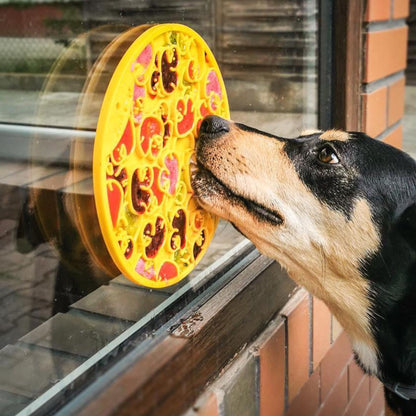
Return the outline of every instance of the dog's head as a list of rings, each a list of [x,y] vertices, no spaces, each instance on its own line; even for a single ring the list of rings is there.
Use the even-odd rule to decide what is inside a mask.
[[[408,222],[415,228],[416,168],[414,160],[400,151],[360,133],[349,133],[340,131],[310,132],[293,139],[281,138],[210,115],[201,125],[197,149],[198,170],[193,179],[193,186],[200,203],[206,209],[230,221],[265,254],[278,260],[295,280],[327,303],[347,328],[351,325],[359,332],[369,325],[371,279],[366,272],[369,260],[375,258],[385,243],[384,238],[398,223]],[[358,325],[347,311],[354,310],[361,321]],[[356,333],[359,339],[364,335]]]

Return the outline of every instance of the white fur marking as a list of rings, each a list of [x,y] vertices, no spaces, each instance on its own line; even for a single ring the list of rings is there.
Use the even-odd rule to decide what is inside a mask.
[[[358,357],[362,365],[367,372],[372,375],[378,375],[378,362],[377,353],[375,349],[367,344],[361,341],[352,341],[352,346],[354,351]]]

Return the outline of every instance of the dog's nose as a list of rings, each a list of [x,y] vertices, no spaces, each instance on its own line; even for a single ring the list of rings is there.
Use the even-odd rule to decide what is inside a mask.
[[[205,117],[201,123],[199,131],[199,135],[204,134],[212,136],[217,136],[226,133],[230,131],[229,121],[220,117],[214,115],[210,115]]]

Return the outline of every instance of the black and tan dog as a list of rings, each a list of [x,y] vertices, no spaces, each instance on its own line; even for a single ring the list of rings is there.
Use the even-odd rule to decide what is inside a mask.
[[[201,205],[208,210],[230,221],[265,254],[279,261],[294,280],[324,301],[349,334],[356,359],[365,372],[376,376],[385,384],[385,394],[389,412],[399,415],[416,415],[416,162],[403,152],[360,133],[349,133],[340,131],[312,132],[293,139],[281,138],[210,115],[201,125],[197,149],[198,170],[193,179],[193,186]]]

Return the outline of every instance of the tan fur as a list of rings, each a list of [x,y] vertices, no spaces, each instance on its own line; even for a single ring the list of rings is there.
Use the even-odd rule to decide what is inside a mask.
[[[400,413],[398,413],[394,412],[388,405],[386,400],[385,403],[385,412],[384,416],[400,416]]]
[[[286,268],[293,279],[327,304],[333,313],[349,334],[353,344],[366,346],[367,355],[375,357],[369,360],[368,370],[375,373],[377,350],[370,332],[370,320],[369,285],[359,272],[360,261],[378,249],[380,238],[372,222],[370,208],[364,199],[357,200],[350,220],[343,214],[330,208],[317,199],[299,178],[291,162],[282,150],[283,144],[271,138],[242,131],[233,126],[229,133],[204,150],[204,159],[211,172],[234,193],[258,203],[282,216],[285,223],[274,227],[267,223],[258,221],[242,204],[231,203],[220,194],[211,193],[200,195],[200,202],[205,208],[234,223],[264,254],[277,260]]]
[[[349,135],[347,132],[340,130],[329,130],[325,132],[319,137],[323,140],[330,141],[334,140],[341,141],[346,141],[350,139]]]

